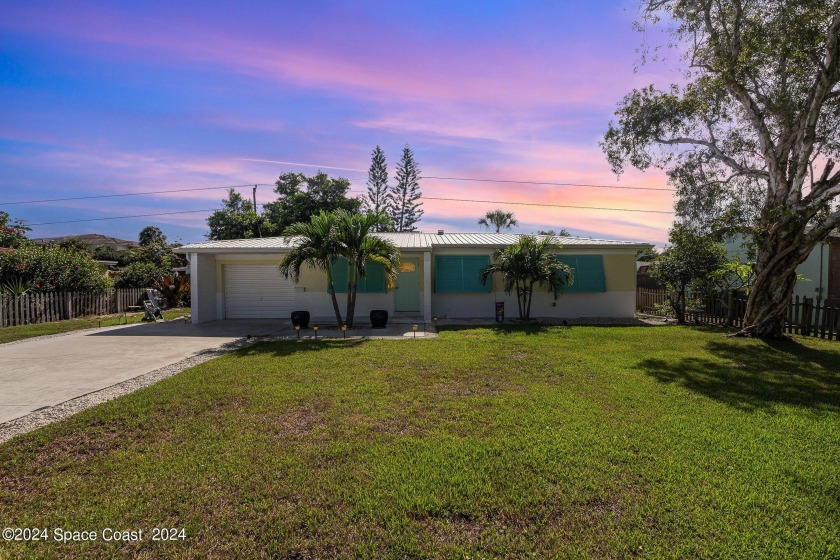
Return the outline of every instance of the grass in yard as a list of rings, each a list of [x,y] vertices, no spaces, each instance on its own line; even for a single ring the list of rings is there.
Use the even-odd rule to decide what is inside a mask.
[[[521,557],[529,555],[569,558],[837,558],[840,550],[840,344],[802,338],[776,343],[724,338],[718,330],[681,327],[448,328],[435,340],[312,341],[264,343],[210,361],[158,384],[0,446],[0,518],[3,526],[92,529],[186,528],[185,542],[0,543],[0,557],[299,557]]]
[[[103,316],[101,320],[96,316],[54,322],[12,326],[0,328],[0,344],[39,336],[55,334],[78,330],[124,324],[140,323],[144,315],[143,311],[138,313],[116,314]],[[163,315],[167,320],[190,314],[190,307],[168,309],[163,311]]]

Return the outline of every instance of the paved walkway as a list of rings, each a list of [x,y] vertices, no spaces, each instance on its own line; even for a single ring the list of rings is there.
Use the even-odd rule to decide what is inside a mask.
[[[109,327],[38,338],[0,345],[0,424],[136,377],[247,336],[264,337],[297,338],[297,334],[288,321],[256,320],[227,320],[195,325],[176,322]],[[346,331],[347,338],[361,337],[377,337],[401,338],[415,336],[410,324],[394,324],[383,330],[365,328]],[[334,326],[325,325],[318,333],[318,337],[341,337],[345,334]],[[300,332],[301,338],[313,338],[314,332],[310,329]],[[422,322],[416,334],[418,338],[424,336]]]

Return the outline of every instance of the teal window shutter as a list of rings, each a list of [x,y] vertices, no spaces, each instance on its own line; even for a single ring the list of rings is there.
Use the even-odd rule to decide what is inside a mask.
[[[487,284],[482,284],[481,279],[481,271],[490,264],[490,257],[485,255],[483,256],[468,256],[462,257],[463,278],[463,292],[490,292],[491,286],[491,282],[488,278]]]
[[[437,292],[460,292],[463,285],[463,273],[460,258],[451,256],[436,256],[435,269],[435,284]]]
[[[557,257],[559,261],[568,265],[574,272],[574,282],[571,286],[567,286],[564,291],[569,293],[588,292],[606,292],[606,283],[602,255],[562,255]]]
[[[357,290],[358,293],[382,293],[386,291],[386,286],[384,268],[381,264],[374,262],[367,262],[365,266],[366,270],[366,277],[359,279]]]
[[[347,258],[341,257],[330,263],[330,268],[336,293],[347,293],[348,289],[348,267]]]
[[[591,292],[606,292],[606,286],[602,255],[578,255],[577,274],[576,278],[581,278],[581,283],[585,290]]]
[[[357,293],[382,293],[386,291],[386,286],[384,268],[379,263],[371,262],[366,262],[366,278],[359,278],[357,288]],[[346,258],[341,257],[332,262],[330,268],[334,283],[336,293],[348,293],[349,266]]]
[[[481,283],[481,270],[490,264],[490,257],[485,255],[477,256],[436,256],[435,265],[435,286],[436,292],[464,293],[469,292],[490,292],[490,281],[485,285]]]

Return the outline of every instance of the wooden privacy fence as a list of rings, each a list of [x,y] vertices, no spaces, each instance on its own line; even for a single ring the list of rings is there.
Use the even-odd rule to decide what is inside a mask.
[[[21,296],[0,296],[0,327],[58,321],[87,316],[121,313],[130,307],[140,304],[146,290],[139,288],[129,288],[97,293],[71,292],[27,293]]]
[[[824,302],[818,299],[796,296],[789,302],[785,328],[786,332],[812,336],[830,340],[840,340],[840,302]],[[702,324],[742,327],[745,314],[747,295],[729,293],[704,296],[696,307],[689,307],[686,311],[686,320]],[[638,288],[636,299],[638,313],[663,316],[670,313],[665,309],[668,303],[667,291],[663,289],[650,289]]]

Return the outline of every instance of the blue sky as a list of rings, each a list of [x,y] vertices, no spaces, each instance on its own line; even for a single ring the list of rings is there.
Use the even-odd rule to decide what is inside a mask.
[[[673,68],[645,65],[636,73],[641,36],[632,30],[634,4],[618,2],[486,2],[478,3],[326,2],[172,3],[29,2],[0,4],[0,202],[273,182],[286,171],[314,172],[317,168],[253,160],[309,164],[351,179],[356,191],[364,190],[365,174],[329,168],[367,169],[375,145],[384,148],[392,176],[403,145],[410,144],[424,175],[667,188],[665,174],[629,172],[617,180],[597,146],[620,99],[634,87],[675,80]],[[626,212],[426,200],[421,230],[477,231],[477,218],[497,206],[514,211],[523,231],[564,227],[579,235],[664,243],[673,198],[669,192],[425,180],[420,184],[426,196],[654,210],[666,213]],[[21,205],[0,205],[1,209],[32,224],[219,207],[223,189],[174,194]],[[206,212],[182,215],[32,226],[36,237],[96,232],[133,239],[144,225],[157,224],[171,239],[189,243],[204,238]],[[259,187],[258,198],[263,203],[272,199],[271,187]]]

